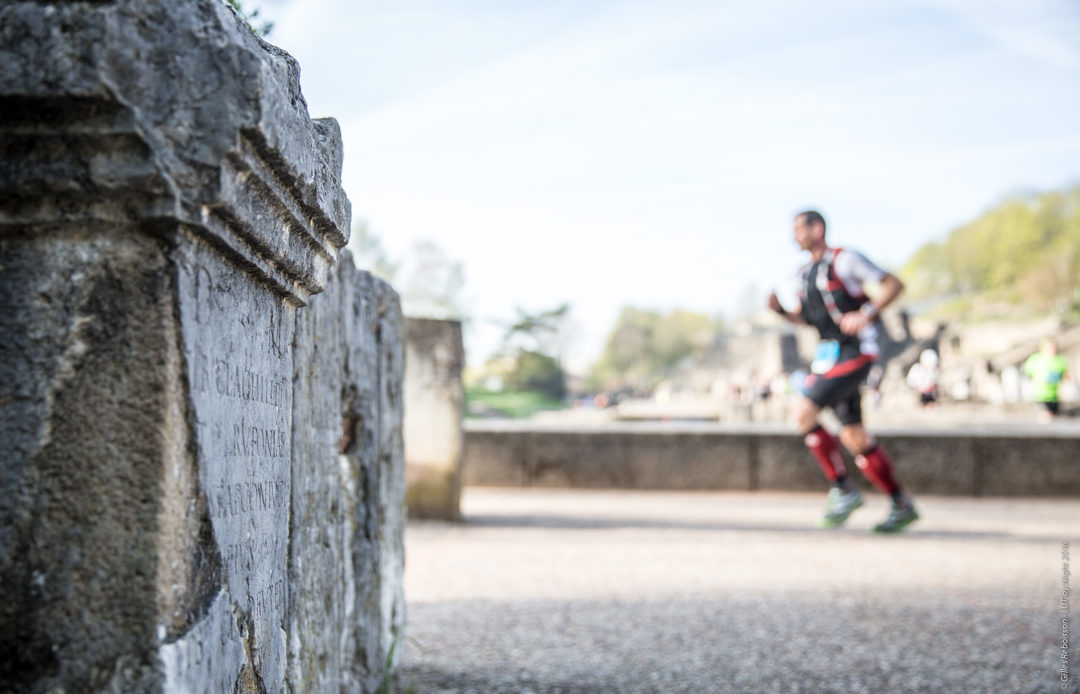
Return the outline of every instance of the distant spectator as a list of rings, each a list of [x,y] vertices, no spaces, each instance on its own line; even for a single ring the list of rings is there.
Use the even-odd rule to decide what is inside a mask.
[[[1048,420],[1058,415],[1060,410],[1059,399],[1059,386],[1068,376],[1068,362],[1063,356],[1059,355],[1057,343],[1051,339],[1047,339],[1042,345],[1041,351],[1029,356],[1023,367],[1023,373],[1033,380],[1035,400],[1042,403],[1045,409],[1043,417]]]
[[[940,372],[939,367],[939,358],[937,352],[932,349],[925,349],[920,355],[919,361],[910,368],[907,377],[907,382],[919,395],[920,405],[929,406],[937,402],[939,391]]]
[[[780,395],[787,396],[792,392],[790,383],[787,376],[783,373],[779,373],[772,378],[770,385],[771,392]]]

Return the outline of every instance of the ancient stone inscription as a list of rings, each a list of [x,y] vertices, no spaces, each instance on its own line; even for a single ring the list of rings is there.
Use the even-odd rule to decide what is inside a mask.
[[[266,480],[248,482],[232,485],[222,485],[208,493],[208,504],[211,518],[226,518],[246,515],[251,513],[281,511],[287,510],[289,502],[289,480]]]
[[[228,597],[234,611],[250,622],[260,676],[270,691],[279,691],[284,680],[285,652],[286,579],[292,436],[292,353],[279,345],[290,343],[295,311],[280,298],[198,241],[177,251],[186,255],[179,278],[184,345],[198,448],[199,478],[225,569]]]
[[[206,351],[199,349],[194,353],[192,363],[195,390],[200,393],[211,392],[222,398],[233,398],[249,402],[256,402],[280,407],[284,403],[285,391],[289,384],[287,379],[279,375],[260,372],[227,357],[209,355]]]

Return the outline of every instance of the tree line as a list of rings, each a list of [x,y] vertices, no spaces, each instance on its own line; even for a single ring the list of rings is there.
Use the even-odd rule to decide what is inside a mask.
[[[1080,189],[1080,185],[1064,190],[1009,198],[967,223],[951,231],[943,241],[927,243],[912,256],[900,273],[907,286],[905,299],[909,303],[932,303],[947,298],[955,299],[941,306],[944,313],[979,318],[981,313],[999,312],[1011,308],[1042,313],[1055,312],[1067,319],[1076,320],[1080,311]]]

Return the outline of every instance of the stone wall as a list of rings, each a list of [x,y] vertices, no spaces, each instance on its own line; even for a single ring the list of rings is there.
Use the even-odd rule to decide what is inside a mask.
[[[298,312],[294,344],[292,470],[288,584],[289,682],[292,692],[374,692],[383,678],[387,654],[404,621],[402,578],[404,563],[404,474],[402,420],[403,344],[399,298],[387,284],[356,268],[347,250],[332,271],[325,292],[314,298],[310,307]]]
[[[489,486],[701,490],[768,490],[813,491],[827,488],[820,471],[797,434],[780,425],[734,426],[715,424],[616,424],[578,429],[511,422],[477,422],[466,423],[465,485]],[[901,482],[915,494],[990,496],[1080,496],[1080,436],[1074,431],[994,427],[981,430],[970,428],[959,432],[879,428],[874,431],[893,457]],[[848,456],[848,469],[857,470]]]
[[[464,414],[464,393],[462,381],[464,354],[461,323],[457,321],[410,318],[406,320],[406,352],[405,397],[407,405],[404,420],[406,465],[408,481],[406,501],[410,517],[455,520],[460,518],[461,473],[464,439],[462,426]]]
[[[402,449],[400,309],[391,289],[335,261],[349,234],[350,206],[340,186],[342,147],[336,122],[309,119],[293,58],[260,40],[219,0],[178,0],[170,3],[106,2],[8,2],[0,6],[0,444],[0,683],[14,691],[256,692],[374,690],[401,612]]]

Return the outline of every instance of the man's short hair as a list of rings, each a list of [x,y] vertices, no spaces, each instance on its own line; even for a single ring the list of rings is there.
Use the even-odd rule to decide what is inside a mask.
[[[820,222],[824,228],[827,228],[825,220],[822,214],[815,210],[806,210],[796,215],[796,218],[803,218],[804,222],[809,226],[815,223]]]

